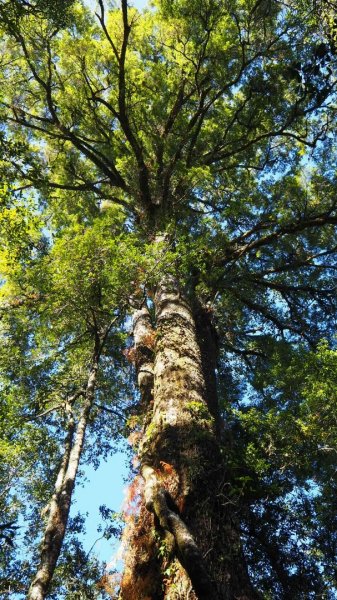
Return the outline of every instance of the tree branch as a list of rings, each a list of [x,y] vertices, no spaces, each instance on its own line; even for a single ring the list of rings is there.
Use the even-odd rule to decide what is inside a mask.
[[[131,27],[128,22],[127,0],[122,0],[123,36],[122,45],[118,62],[119,64],[119,72],[118,76],[119,88],[118,98],[119,110],[119,121],[127,139],[132,149],[138,165],[138,174],[140,195],[144,205],[148,208],[152,205],[149,181],[148,170],[145,163],[143,155],[143,151],[136,137],[133,132],[130,124],[126,102],[126,88],[125,69],[126,55]]]

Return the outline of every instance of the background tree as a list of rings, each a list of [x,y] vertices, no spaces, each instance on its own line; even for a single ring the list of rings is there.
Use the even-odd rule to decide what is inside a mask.
[[[122,265],[117,287],[126,288],[130,306],[134,309],[134,347],[125,353],[135,365],[140,391],[136,428],[139,440],[137,449],[144,486],[139,516],[128,530],[126,565],[120,593],[122,598],[235,598],[271,597],[331,597],[331,560],[326,548],[318,558],[314,551],[314,529],[326,532],[326,513],[316,508],[326,492],[327,462],[318,462],[312,449],[316,435],[302,416],[303,400],[301,393],[264,386],[276,358],[281,372],[295,352],[312,352],[320,338],[331,334],[335,316],[334,286],[336,237],[334,140],[335,56],[331,41],[325,34],[310,3],[235,2],[163,2],[141,15],[122,0],[121,9],[109,9],[100,1],[96,21],[76,2],[67,14],[71,24],[62,31],[51,21],[34,14],[13,16],[1,11],[6,40],[2,112],[10,142],[19,146],[23,160],[6,159],[19,188],[36,189],[60,241],[54,247],[61,255],[66,226],[72,217],[85,233],[87,226],[113,215],[107,239],[112,240],[116,218],[126,237],[115,263]],[[311,448],[305,461],[287,457],[288,430],[297,450]],[[98,239],[98,272],[112,270],[108,252],[99,258],[106,241]],[[84,294],[83,315],[93,300]],[[70,273],[80,279],[73,260]],[[311,483],[321,476],[317,489]]]
[[[3,415],[2,440],[4,503],[8,515],[3,523],[4,569],[7,574],[2,583],[3,589],[24,590],[23,570],[30,574],[33,568],[28,562],[11,567],[7,556],[14,543],[15,529],[24,530],[23,517],[30,523],[30,531],[25,533],[28,544],[44,529],[40,564],[29,594],[33,597],[44,597],[49,587],[64,538],[78,468],[84,452],[86,462],[94,464],[113,451],[116,439],[125,421],[120,408],[127,409],[127,401],[120,399],[120,386],[123,380],[123,394],[128,385],[123,369],[123,356],[117,359],[125,336],[114,326],[123,319],[123,301],[118,290],[120,272],[128,265],[118,259],[116,270],[113,265],[117,249],[121,252],[123,246],[122,233],[116,233],[116,239],[106,238],[106,244],[99,244],[107,231],[119,226],[106,213],[84,233],[82,226],[70,222],[53,244],[41,236],[42,222],[34,212],[28,210],[28,198],[21,202],[13,199],[13,206],[2,211],[3,246],[2,251],[2,272],[7,278],[2,287],[1,316],[3,351],[1,360]],[[67,553],[71,542],[78,563],[81,556],[83,572],[90,573],[90,561],[97,575],[102,567],[88,559],[76,539],[69,540]],[[71,520],[70,533],[82,532],[83,520]],[[109,279],[105,268],[105,259],[109,265]],[[122,300],[115,309],[117,295]],[[25,506],[27,496],[31,510]],[[61,586],[68,587],[64,578]],[[85,444],[85,433],[90,437]],[[118,374],[114,374],[118,362]]]

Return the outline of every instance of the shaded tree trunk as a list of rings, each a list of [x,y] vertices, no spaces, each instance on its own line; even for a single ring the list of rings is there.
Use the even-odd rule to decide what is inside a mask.
[[[53,496],[46,510],[48,516],[41,546],[40,561],[36,574],[32,582],[27,595],[27,600],[42,600],[46,597],[61,550],[66,530],[77,473],[83,448],[86,430],[90,413],[94,400],[99,359],[99,349],[95,352],[84,395],[84,404],[76,427],[71,404],[68,400],[66,409],[68,414],[68,429],[62,461],[57,477]]]
[[[215,367],[215,349],[210,347],[210,354],[207,359],[207,347],[211,342],[211,330],[199,314],[198,330],[190,306],[173,277],[166,277],[157,290],[155,298],[156,326],[153,371],[153,394],[149,393],[142,440],[139,449],[142,476],[144,481],[143,498],[139,514],[129,535],[121,593],[123,600],[167,599],[230,600],[250,600],[256,597],[249,580],[239,538],[231,512],[226,473],[222,458],[219,437],[219,420],[215,384],[215,373],[209,370]]]

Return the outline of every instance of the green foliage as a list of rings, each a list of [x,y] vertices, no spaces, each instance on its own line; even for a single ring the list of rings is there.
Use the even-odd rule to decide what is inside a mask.
[[[331,549],[335,547],[336,535],[334,512],[330,503],[334,487],[332,483],[335,464],[336,431],[334,425],[335,403],[336,352],[325,341],[320,343],[315,351],[309,351],[303,346],[292,349],[289,344],[276,344],[269,356],[268,366],[256,370],[251,391],[252,401],[234,410],[231,417],[236,438],[230,462],[233,474],[233,486],[231,498],[238,503],[238,498],[250,505],[252,510],[246,517],[247,549],[254,572],[258,567],[262,573],[264,560],[261,554],[261,545],[265,547],[267,559],[274,569],[279,570],[275,553],[277,547],[286,573],[294,566],[302,564],[303,578],[295,570],[293,581],[285,578],[280,588],[271,575],[258,579],[265,593],[271,588],[276,592],[298,594],[305,590],[309,597],[315,597],[319,590],[323,597],[330,598],[330,591],[336,584],[330,565]],[[288,555],[284,555],[283,544],[287,538],[288,527],[295,539],[301,540],[301,546],[297,547],[288,541]],[[316,571],[318,560],[320,573]],[[326,529],[327,521],[330,529]]]
[[[5,15],[5,21],[13,22],[17,22],[25,17],[33,15],[47,19],[56,27],[65,27],[71,23],[72,13],[71,9],[76,1],[74,0],[58,0],[54,1],[48,0],[33,0],[31,3],[24,0],[15,0],[10,2],[6,0],[2,0],[0,7],[1,14]]]
[[[89,462],[97,467],[102,457],[107,457],[115,448],[116,440],[123,425],[117,409],[114,418],[97,407],[127,407],[129,401],[124,396],[129,384],[123,371],[123,358],[118,357],[125,342],[125,333],[111,324],[123,321],[124,307],[131,289],[132,276],[136,277],[139,270],[138,252],[134,237],[130,234],[128,238],[120,211],[112,209],[100,213],[85,228],[71,214],[58,231],[47,231],[45,218],[26,197],[21,202],[7,194],[5,206],[1,216],[2,240],[1,335],[2,346],[0,391],[1,405],[0,426],[1,490],[1,506],[4,524],[9,524],[1,538],[1,564],[4,574],[0,589],[12,589],[20,593],[21,587],[32,575],[30,566],[16,557],[18,549],[27,544],[34,557],[38,549],[36,545],[43,523],[39,513],[50,500],[61,459],[66,422],[65,399],[85,384],[92,353],[93,335],[105,336],[98,381],[97,400],[88,428],[88,440],[82,462]],[[55,579],[55,597],[71,597],[76,574],[81,572],[88,581],[78,593],[90,598],[103,596],[93,585],[103,574],[103,568],[94,558],[84,562],[85,554],[79,546],[74,527],[70,523],[69,528],[75,535],[73,542],[76,552],[66,545]],[[73,407],[75,420],[81,412],[81,398]]]

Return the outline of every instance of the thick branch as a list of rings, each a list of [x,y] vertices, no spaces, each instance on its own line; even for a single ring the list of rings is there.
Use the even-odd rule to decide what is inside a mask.
[[[238,242],[243,239],[243,235],[231,241],[232,250],[227,253],[231,259],[240,258],[253,250],[255,250],[267,245],[285,236],[294,234],[311,229],[328,225],[333,225],[337,224],[337,214],[332,214],[336,207],[335,205],[323,213],[309,217],[284,225],[277,226],[274,231],[242,246],[235,248]],[[261,223],[246,233],[249,235],[264,228],[264,225]],[[223,263],[223,258],[221,262]]]
[[[138,165],[139,188],[143,202],[148,208],[151,204],[151,196],[149,182],[148,172],[143,155],[143,151],[136,137],[133,132],[130,124],[126,102],[126,88],[125,69],[126,55],[131,27],[128,21],[127,0],[122,0],[122,13],[124,33],[122,45],[119,58],[119,93],[118,97],[119,109],[119,118],[121,126],[132,149]]]

